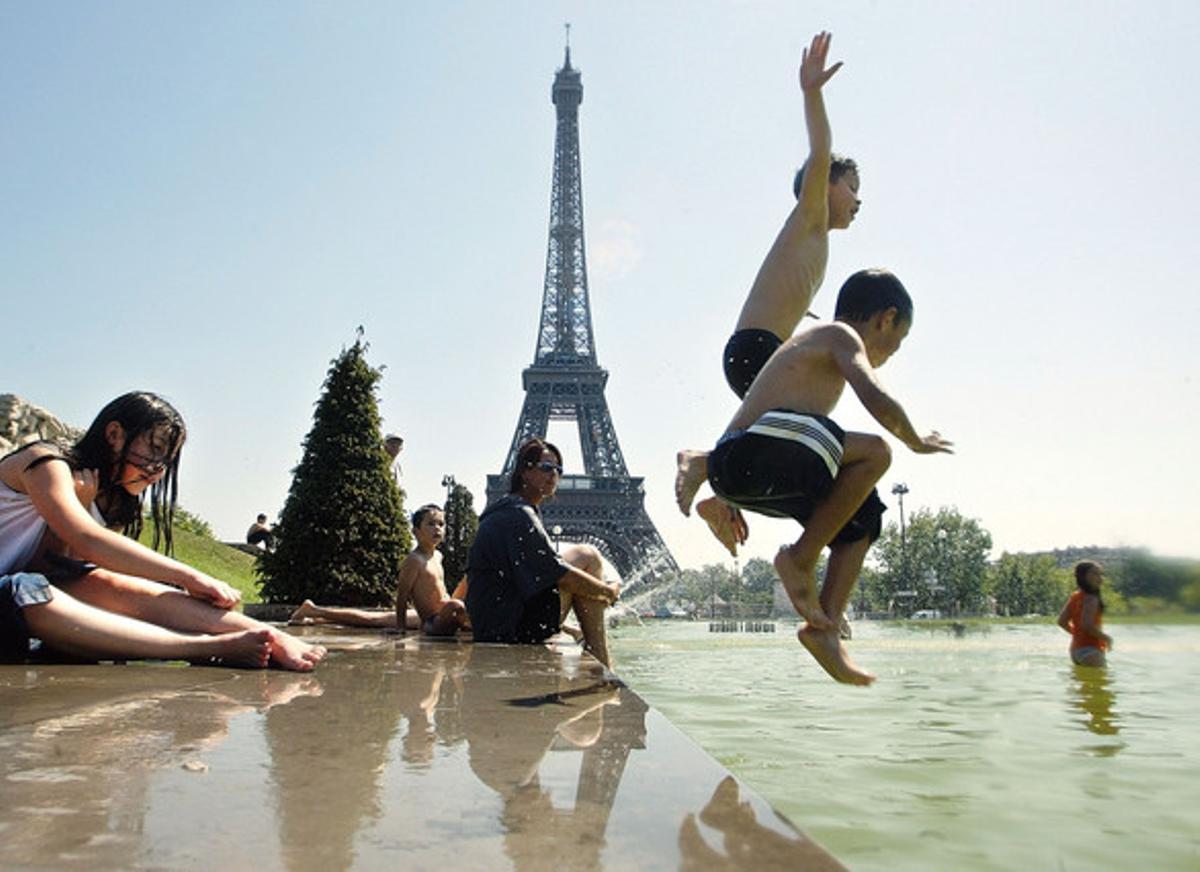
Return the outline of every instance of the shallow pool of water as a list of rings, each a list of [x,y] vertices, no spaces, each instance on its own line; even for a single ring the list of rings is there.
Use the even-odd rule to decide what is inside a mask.
[[[703,622],[655,622],[616,629],[612,645],[618,671],[636,691],[850,867],[858,870],[952,868],[993,869],[1200,869],[1200,836],[1195,809],[1200,796],[1200,694],[1200,626],[1111,626],[1116,645],[1107,671],[1078,669],[1067,658],[1067,636],[1053,625],[997,625],[956,635],[948,629],[868,622],[856,623],[851,655],[879,678],[869,689],[841,686],[828,679],[795,639],[795,625],[780,623],[775,634],[711,634]]]

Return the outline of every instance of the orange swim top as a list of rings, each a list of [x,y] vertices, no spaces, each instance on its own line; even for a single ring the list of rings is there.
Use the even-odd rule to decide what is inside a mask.
[[[1107,651],[1107,644],[1102,637],[1092,635],[1084,631],[1081,625],[1081,617],[1084,604],[1088,594],[1081,590],[1076,590],[1070,597],[1067,604],[1069,625],[1071,626],[1072,638],[1070,650],[1088,647],[1092,647]],[[1094,621],[1097,630],[1101,630],[1102,620],[1102,613],[1098,611]]]

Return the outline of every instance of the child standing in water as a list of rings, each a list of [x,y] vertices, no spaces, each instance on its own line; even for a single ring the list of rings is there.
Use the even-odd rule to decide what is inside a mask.
[[[823,100],[822,87],[843,66],[840,62],[825,68],[831,36],[822,31],[803,53],[799,75],[809,140],[809,155],[793,185],[796,203],[763,262],[723,354],[724,371],[730,387],[741,400],[766,362],[792,333],[807,311],[823,280],[828,259],[828,237],[830,230],[848,228],[860,207],[858,170],[855,161],[832,154],[832,135]],[[721,543],[736,556],[736,546],[746,540],[747,528],[739,511],[716,497],[697,503],[697,511]],[[693,497],[706,477],[707,452],[688,450],[678,452],[675,491],[678,506],[684,515],[689,514]]]
[[[1105,651],[1113,648],[1113,639],[1101,629],[1104,605],[1100,592],[1103,581],[1103,567],[1094,561],[1080,561],[1074,568],[1077,590],[1072,593],[1059,615],[1057,623],[1064,630],[1072,635],[1070,654],[1072,661],[1077,665],[1099,667],[1107,666]]]
[[[31,637],[50,650],[88,659],[181,659],[260,668],[272,663],[286,669],[308,671],[324,657],[326,651],[234,611],[241,594],[230,585],[138,543],[145,497],[149,492],[155,547],[161,539],[170,550],[180,453],[187,431],[176,409],[154,394],[138,392],[124,395],[107,404],[78,443],[67,453],[44,441],[27,445],[0,459],[0,659],[22,660],[29,654]]]

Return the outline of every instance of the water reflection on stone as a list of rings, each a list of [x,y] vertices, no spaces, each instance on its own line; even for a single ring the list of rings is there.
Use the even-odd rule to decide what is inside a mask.
[[[239,868],[305,870],[355,868],[511,868],[521,870],[632,868],[826,868],[837,864],[751,793],[743,796],[724,770],[578,647],[499,646],[308,629],[331,649],[316,675],[160,666],[5,667],[0,672],[0,867],[85,865],[91,868]]]
[[[682,858],[680,869],[686,872],[719,872],[723,870],[791,868],[810,870],[841,869],[845,868],[826,852],[802,836],[779,831],[762,825],[750,803],[741,801],[738,783],[731,777],[726,777],[718,785],[711,799],[698,816],[688,814],[680,827],[679,842]],[[702,833],[700,823],[719,836],[719,840],[707,841]]]
[[[613,803],[631,749],[645,747],[645,703],[618,683],[604,678],[602,667],[590,659],[576,661],[574,670],[562,670],[561,655],[535,645],[519,649],[519,670],[512,670],[514,649],[476,645],[464,694],[468,704],[464,723],[472,772],[502,798],[501,822],[505,836],[504,851],[518,869],[599,869]],[[550,752],[570,753],[579,758],[573,797],[566,808],[555,807],[550,790],[542,782],[538,767]],[[554,689],[530,696],[528,675],[541,672],[550,676]]]
[[[0,669],[0,777],[3,787],[0,809],[0,867],[30,864],[60,865],[70,863],[96,868],[123,868],[139,861],[152,777],[165,768],[204,773],[203,754],[227,738],[229,721],[236,715],[285,705],[299,697],[320,695],[320,686],[312,676],[278,672],[246,672],[139,665],[135,666],[19,666]]]

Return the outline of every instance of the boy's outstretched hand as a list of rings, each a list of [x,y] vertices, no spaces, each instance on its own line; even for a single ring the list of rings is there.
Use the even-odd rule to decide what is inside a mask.
[[[941,453],[954,453],[952,447],[954,443],[944,438],[936,431],[932,431],[929,435],[919,438],[921,440],[908,446],[917,454]]]
[[[828,69],[825,68],[829,46],[831,41],[831,34],[823,31],[814,37],[809,48],[805,49],[802,54],[802,61],[799,72],[800,83],[803,91],[819,90],[842,66],[842,62],[838,62]]]

